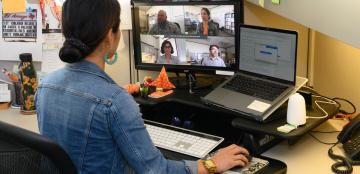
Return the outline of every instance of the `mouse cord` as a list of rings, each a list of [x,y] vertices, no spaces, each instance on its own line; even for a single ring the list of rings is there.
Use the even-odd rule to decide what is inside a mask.
[[[360,165],[360,161],[353,161],[342,156],[334,154],[334,153],[332,148],[338,144],[340,143],[338,141],[337,143],[330,147],[328,151],[328,153],[329,157],[336,161],[331,167],[332,171],[339,174],[347,174],[352,173],[353,169],[352,165]],[[341,168],[346,168],[344,169],[339,169]]]

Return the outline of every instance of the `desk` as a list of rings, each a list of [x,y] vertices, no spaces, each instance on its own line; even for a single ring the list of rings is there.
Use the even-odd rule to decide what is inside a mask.
[[[143,114],[152,116],[157,115],[161,115],[157,118],[165,117],[168,115],[174,115],[189,114],[189,112],[194,112],[191,114],[197,113],[198,117],[193,120],[203,124],[206,124],[211,127],[219,127],[221,125],[220,129],[225,128],[222,130],[228,130],[225,134],[235,131],[234,129],[229,129],[228,126],[232,126],[238,130],[253,134],[264,135],[269,135],[271,139],[276,140],[263,147],[259,147],[256,151],[254,148],[252,152],[261,153],[269,147],[273,145],[278,140],[287,140],[291,144],[295,143],[298,139],[309,131],[336,114],[338,111],[337,106],[329,104],[320,106],[328,112],[328,118],[322,118],[323,114],[315,106],[314,100],[323,100],[320,98],[313,97],[313,104],[308,106],[307,107],[307,116],[320,117],[322,119],[317,119],[311,118],[307,119],[306,125],[302,126],[295,130],[289,133],[282,133],[277,131],[277,128],[286,124],[287,107],[287,103],[285,103],[279,108],[268,118],[266,123],[262,123],[257,121],[251,120],[237,113],[232,112],[228,110],[204,104],[201,101],[201,97],[204,96],[212,90],[210,89],[200,90],[193,94],[189,94],[187,89],[175,89],[173,94],[157,99],[153,99],[149,98],[145,99],[137,95],[135,99],[141,106]],[[219,132],[209,132],[215,130],[200,129],[196,131],[204,132],[221,136],[227,136],[225,135],[216,134]],[[166,121],[163,123],[170,124],[169,119],[162,120],[154,118],[146,118],[148,119],[161,122]],[[168,110],[174,110],[172,113]],[[162,109],[166,107],[166,111]]]
[[[330,146],[328,145],[321,144],[313,138],[306,133],[295,145],[290,145],[285,141],[273,147],[261,155],[265,156],[283,161],[287,164],[287,173],[291,174],[320,173],[318,174],[332,173],[330,166],[334,163],[327,155],[327,151]],[[38,128],[37,119],[36,115],[21,115],[18,109],[10,109],[6,110],[0,110],[0,120],[16,126],[22,127],[28,130],[39,133]],[[340,130],[342,125],[346,124],[344,121],[336,120],[328,120],[316,128],[316,130],[328,131],[331,130]],[[326,134],[314,133],[315,136],[324,141],[329,142],[335,142],[336,140],[337,133]],[[342,153],[341,147],[335,147],[334,151],[337,155]],[[360,173],[360,166],[356,166],[353,173]]]
[[[6,123],[21,127],[28,130],[32,131],[36,133],[39,133],[37,118],[37,115],[21,115],[19,109],[8,109],[6,110],[0,110],[0,121],[6,122]]]

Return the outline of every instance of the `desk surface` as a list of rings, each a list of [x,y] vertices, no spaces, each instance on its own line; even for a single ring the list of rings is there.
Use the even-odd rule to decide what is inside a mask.
[[[313,138],[307,134],[300,138],[302,139],[293,145],[290,145],[285,141],[273,147],[261,155],[265,156],[283,161],[287,164],[287,173],[292,174],[317,173],[331,173],[331,166],[334,162],[327,155],[327,151],[330,146],[322,144],[318,142]],[[0,110],[0,121],[1,121],[24,128],[31,131],[39,133],[38,128],[37,119],[36,115],[21,115],[18,109],[9,109],[7,110]],[[342,128],[340,127],[346,123],[344,121],[336,120],[329,120],[317,127],[316,130],[328,131],[339,130]],[[337,133],[330,133],[326,134],[318,133],[313,133],[316,137],[326,142],[335,142],[336,140]],[[336,147],[334,151],[337,155],[342,153],[341,147]],[[356,166],[353,173],[360,173],[360,166]]]

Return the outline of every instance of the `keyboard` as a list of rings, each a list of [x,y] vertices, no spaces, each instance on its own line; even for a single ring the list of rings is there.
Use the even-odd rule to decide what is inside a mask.
[[[203,133],[181,128],[160,123],[147,120],[144,120],[146,128],[149,134],[151,139],[156,147],[162,148],[168,150],[183,154],[199,158],[203,158],[224,140],[224,138],[216,136]]]
[[[226,83],[223,87],[224,88],[236,91],[247,95],[256,97],[270,101],[272,101],[277,98],[280,94],[288,88],[287,86],[282,85],[265,81],[260,79],[256,79],[238,74],[238,75],[234,76],[230,81]]]

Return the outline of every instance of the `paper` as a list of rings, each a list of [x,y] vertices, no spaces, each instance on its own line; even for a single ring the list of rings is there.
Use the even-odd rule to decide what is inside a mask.
[[[3,31],[2,36],[4,40],[4,41],[15,42],[36,42],[37,36],[37,9],[33,9],[29,11],[24,13],[3,13],[3,24],[2,29]]]
[[[26,12],[26,0],[4,0],[2,1],[3,5],[3,13],[22,13]]]
[[[64,0],[50,0],[44,1],[46,0],[40,0],[39,2],[40,4],[42,20],[42,26],[43,32],[47,33],[54,32],[61,32],[61,19],[62,7]]]
[[[266,103],[256,100],[254,100],[247,108],[260,112],[264,112],[266,110],[270,107],[270,104]]]
[[[270,1],[274,4],[280,5],[278,4],[280,4],[280,0],[274,0]]]
[[[27,8],[32,10],[28,13],[30,18],[36,14],[33,20],[15,21],[20,23],[15,25],[8,24],[2,20],[5,15],[8,15],[9,13],[2,13],[0,11],[0,24],[2,24],[0,30],[0,60],[4,60],[19,61],[19,53],[31,53],[34,61],[40,61],[42,57],[42,45],[41,18],[39,4],[33,4],[27,3]],[[19,18],[22,13],[11,13],[9,14],[13,15],[15,14],[17,15],[10,18]],[[26,38],[17,37],[19,35],[25,34]],[[3,36],[6,34],[1,32],[6,29],[7,36]],[[32,26],[32,29],[22,29],[21,27],[27,28]],[[30,31],[17,31],[19,29],[22,30],[32,30]],[[34,23],[36,18],[36,24]],[[13,32],[12,30],[17,30]],[[11,37],[15,35],[16,37]],[[36,25],[36,29],[34,28]]]
[[[41,67],[42,72],[49,73],[50,73],[61,68],[65,66],[65,63],[61,61],[58,55],[59,54],[59,50],[45,50],[47,51],[43,51],[43,56],[46,57],[42,62],[42,69]]]
[[[120,27],[121,30],[131,30],[132,28],[132,24],[131,9],[131,5],[130,0],[118,0],[118,1],[120,4],[121,8],[121,12],[120,16],[121,20]]]
[[[264,0],[259,0],[258,3],[261,7],[264,7]]]
[[[43,45],[43,49],[42,66],[41,71],[45,73],[50,73],[65,66],[65,63],[60,60],[59,55],[59,51],[63,44],[64,40],[61,33],[44,33],[43,36],[44,41]]]

